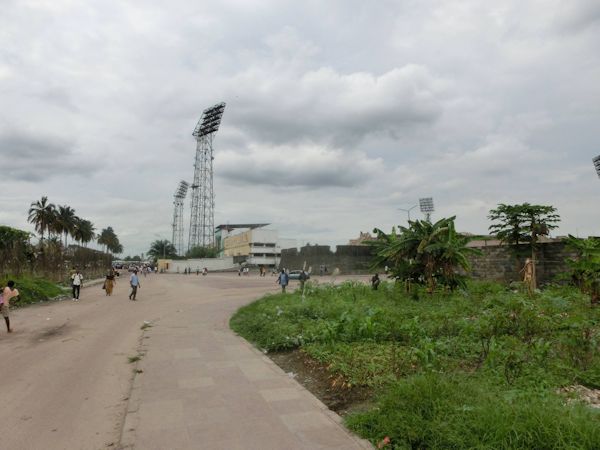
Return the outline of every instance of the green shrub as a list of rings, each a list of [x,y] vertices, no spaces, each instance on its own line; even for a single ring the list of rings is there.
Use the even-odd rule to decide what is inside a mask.
[[[12,279],[15,283],[20,295],[17,299],[10,302],[12,306],[19,306],[49,300],[65,294],[66,290],[55,283],[42,278],[26,277],[6,277],[0,280],[0,287],[6,286],[7,281]]]

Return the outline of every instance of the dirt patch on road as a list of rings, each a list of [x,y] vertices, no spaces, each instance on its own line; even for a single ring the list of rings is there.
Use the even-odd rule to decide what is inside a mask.
[[[64,336],[70,332],[70,327],[67,321],[61,325],[45,328],[39,332],[32,336],[31,341],[36,342],[45,341],[51,339]]]
[[[287,352],[279,352],[267,354],[271,359],[289,375],[293,377],[308,390],[319,399],[330,409],[343,416],[349,413],[365,409],[369,404],[369,400],[373,394],[372,390],[362,387],[347,388],[336,382],[324,365],[306,355],[301,349]]]

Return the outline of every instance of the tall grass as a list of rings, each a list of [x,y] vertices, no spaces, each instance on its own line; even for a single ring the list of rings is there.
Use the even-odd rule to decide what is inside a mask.
[[[558,395],[540,390],[504,390],[483,378],[467,375],[428,373],[416,375],[390,385],[379,397],[377,407],[370,411],[356,414],[347,418],[347,425],[361,435],[379,441],[388,436],[395,449],[488,449],[493,450],[508,449],[600,449],[600,426],[598,413],[581,405],[566,405]]]
[[[369,412],[348,418],[348,426],[374,442],[388,435],[397,448],[600,448],[598,414],[586,406],[568,402],[558,391],[562,387],[580,383],[590,388],[600,388],[600,309],[589,307],[589,300],[573,288],[550,287],[533,299],[494,283],[470,283],[467,290],[451,294],[439,293],[432,296],[419,291],[409,295],[392,283],[383,283],[377,292],[359,283],[346,283],[339,286],[308,286],[304,301],[298,294],[270,295],[239,310],[231,320],[231,328],[267,352],[299,348],[327,368],[333,378],[343,380],[343,386],[370,386],[378,395],[377,407]]]

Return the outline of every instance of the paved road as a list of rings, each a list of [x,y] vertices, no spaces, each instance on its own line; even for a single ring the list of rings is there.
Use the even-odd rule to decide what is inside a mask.
[[[96,449],[117,448],[156,449],[226,449],[306,449],[327,448],[338,449],[365,448],[365,443],[357,440],[338,424],[338,418],[263,355],[229,330],[228,319],[240,306],[265,293],[277,291],[274,278],[244,277],[226,274],[211,274],[205,277],[193,275],[153,275],[143,279],[137,302],[128,301],[127,280],[118,280],[113,297],[106,297],[99,286],[83,289],[80,302],[64,301],[14,311],[12,316],[15,332],[10,335],[0,331],[0,395],[1,449]],[[136,364],[129,363],[127,358],[140,352],[145,356]],[[144,321],[152,321],[152,327],[141,330]]]

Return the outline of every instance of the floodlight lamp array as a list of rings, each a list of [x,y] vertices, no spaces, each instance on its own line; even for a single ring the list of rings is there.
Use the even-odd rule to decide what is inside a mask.
[[[202,115],[192,135],[199,139],[217,131],[218,131],[226,104],[222,102],[204,110]]]
[[[420,198],[419,201],[420,211],[423,213],[430,213],[434,211],[433,197],[428,197],[426,198]]]
[[[182,180],[183,181],[180,181],[179,185],[175,193],[175,198],[179,199],[183,199],[186,196],[189,185],[187,182]]]
[[[593,158],[593,162],[595,167],[595,169],[597,173],[599,178],[600,178],[600,155],[596,156],[598,157]]]

